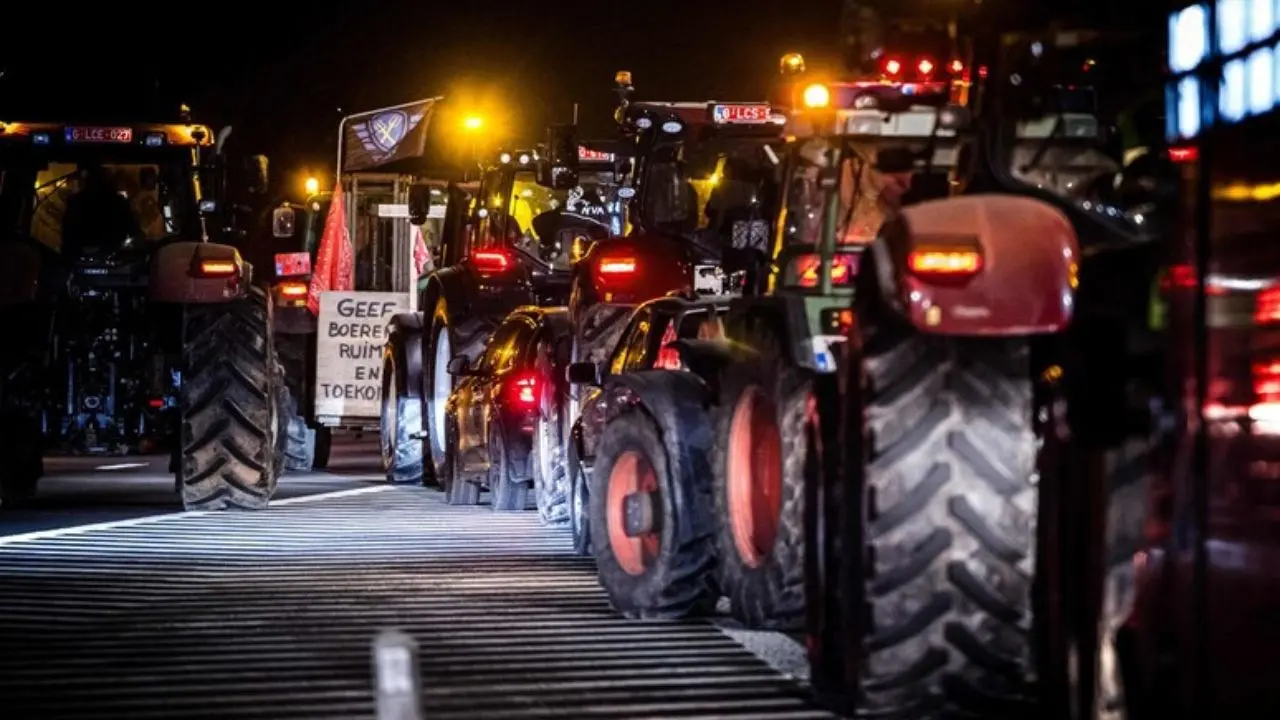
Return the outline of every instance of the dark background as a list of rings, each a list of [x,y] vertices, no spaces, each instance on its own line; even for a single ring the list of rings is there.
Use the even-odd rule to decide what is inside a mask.
[[[656,0],[630,3],[576,0],[481,0],[401,2],[181,4],[30,3],[5,9],[0,38],[0,119],[65,119],[71,108],[128,109],[136,119],[142,106],[156,119],[165,121],[181,101],[192,106],[196,120],[216,127],[232,123],[240,148],[268,153],[282,190],[299,192],[306,175],[331,176],[341,115],[438,95],[450,98],[436,122],[456,124],[461,145],[461,113],[476,112],[487,120],[483,136],[488,146],[538,141],[548,123],[570,120],[576,102],[585,134],[608,134],[616,97],[611,91],[614,71],[631,70],[641,97],[677,100],[764,100],[782,54],[798,50],[813,64],[832,64],[838,52],[841,0]],[[1103,3],[1111,26],[1134,26],[1137,18],[1158,19],[1164,14],[1148,4]],[[1054,14],[1094,4],[1096,0],[1072,0],[1052,5]]]

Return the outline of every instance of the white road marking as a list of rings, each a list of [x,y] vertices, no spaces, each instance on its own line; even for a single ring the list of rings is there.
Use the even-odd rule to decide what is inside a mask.
[[[189,512],[181,511],[142,517],[50,529],[0,537],[0,547],[23,542],[59,537],[109,529],[145,525],[179,517],[192,518],[218,513],[215,511],[197,511]],[[379,492],[391,489],[390,485],[382,485],[341,490],[273,501],[270,507],[301,504],[336,498]]]

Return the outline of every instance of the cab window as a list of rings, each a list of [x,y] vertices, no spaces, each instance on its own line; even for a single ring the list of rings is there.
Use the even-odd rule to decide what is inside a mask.
[[[499,375],[510,373],[518,367],[524,350],[535,331],[531,323],[523,317],[513,317],[507,319],[493,335],[486,348],[481,367],[484,372]]]
[[[610,364],[610,374],[623,374],[634,367],[634,357],[643,356],[644,347],[648,338],[652,316],[651,310],[643,310],[632,322],[620,340]]]
[[[498,236],[502,229],[501,219],[506,211],[505,200],[500,192],[502,176],[501,171],[491,171],[486,175],[474,201],[475,215],[476,241],[472,251],[490,247],[496,244]]]

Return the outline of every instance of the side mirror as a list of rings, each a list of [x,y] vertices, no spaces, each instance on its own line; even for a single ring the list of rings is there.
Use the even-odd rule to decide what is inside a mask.
[[[267,193],[269,182],[269,162],[267,156],[259,154],[249,157],[249,166],[250,174],[248,191],[252,194],[259,195]]]
[[[280,207],[273,210],[272,217],[272,230],[274,238],[293,238],[296,232],[296,214],[293,208],[287,207]]]
[[[579,151],[576,127],[572,125],[557,125],[549,127],[546,146],[547,154],[545,175],[546,185],[552,189],[565,190],[577,187],[579,171]]]
[[[425,185],[414,185],[409,188],[408,201],[408,216],[410,224],[419,226],[423,225],[429,217],[431,198],[430,188]]]
[[[569,365],[566,371],[566,378],[569,383],[573,385],[599,385],[602,381],[602,367],[592,362],[576,362]]]
[[[471,374],[468,360],[465,356],[459,355],[451,359],[447,365],[446,369],[449,374],[454,376],[463,377],[467,376]]]

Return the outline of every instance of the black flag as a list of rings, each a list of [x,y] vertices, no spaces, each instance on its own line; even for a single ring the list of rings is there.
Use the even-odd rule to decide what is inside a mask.
[[[427,135],[426,130],[430,122],[436,99],[430,99],[397,107],[372,111],[348,117],[346,121],[343,140],[344,146],[343,172],[367,170],[408,158],[419,157],[424,153]]]

